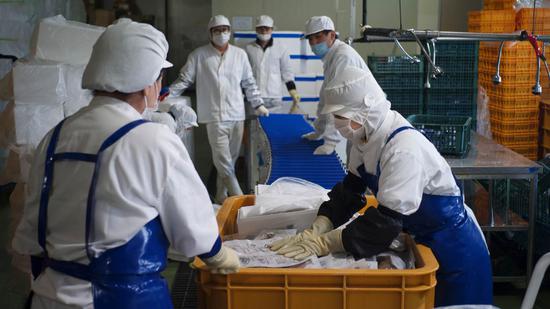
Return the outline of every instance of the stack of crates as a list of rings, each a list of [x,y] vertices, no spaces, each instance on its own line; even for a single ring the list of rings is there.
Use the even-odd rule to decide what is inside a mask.
[[[517,0],[484,0],[483,3],[483,9],[486,10],[497,10],[508,9],[513,8]]]
[[[387,95],[388,100],[391,101],[392,109],[397,111],[406,117],[412,114],[417,114],[422,113],[423,107],[423,80],[424,64],[422,60],[420,63],[411,63],[406,57],[400,56],[370,56],[368,59],[368,65],[376,80]],[[424,58],[419,56],[419,59]]]
[[[436,79],[430,79],[431,88],[427,90],[426,110],[427,114],[435,115],[458,116],[466,116],[471,117],[473,121],[472,126],[475,130],[475,124],[477,108],[476,102],[477,94],[477,75],[478,43],[465,41],[451,41],[449,42],[441,41],[436,43],[436,65],[441,67],[444,72],[444,74]]]
[[[550,34],[550,8],[536,8],[534,14],[535,12],[535,19],[534,28],[535,34],[546,35]],[[533,8],[524,8],[519,10],[516,16],[516,30],[527,30],[530,34],[533,30]]]
[[[479,53],[479,75],[480,85],[486,89],[489,99],[490,122],[494,140],[532,160],[536,160],[538,156],[538,141],[539,97],[532,94],[532,88],[535,84],[536,66],[536,58],[532,47],[529,42],[523,42],[505,43],[502,53],[500,68],[501,83],[496,86],[493,82],[493,77],[496,73],[498,53],[500,43],[486,42],[481,42]]]
[[[515,31],[516,17],[516,12],[512,9],[505,9],[501,10],[493,10],[471,11],[468,15],[468,31],[473,32],[502,33],[513,32]]]

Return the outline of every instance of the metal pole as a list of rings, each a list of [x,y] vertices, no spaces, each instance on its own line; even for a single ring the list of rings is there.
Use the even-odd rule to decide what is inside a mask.
[[[363,0],[362,15],[362,26],[366,26],[367,24],[367,0]]]
[[[528,234],[527,257],[527,263],[526,267],[527,271],[527,282],[530,280],[532,272],[533,262],[534,247],[535,225],[536,206],[538,201],[538,175],[539,174],[535,173],[530,186],[529,208],[528,221]]]

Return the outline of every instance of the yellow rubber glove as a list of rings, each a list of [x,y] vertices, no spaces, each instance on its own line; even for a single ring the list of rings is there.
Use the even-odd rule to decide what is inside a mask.
[[[240,267],[240,263],[238,255],[231,249],[222,245],[221,249],[217,254],[212,257],[203,259],[204,263],[205,263],[212,273],[218,274],[229,274],[238,272]]]
[[[293,114],[298,113],[300,109],[298,104],[300,103],[300,97],[297,92],[296,89],[293,89],[289,91],[289,93],[291,96],[293,100],[293,103],[289,113]]]
[[[322,136],[315,131],[301,135],[303,136],[300,137],[311,141],[313,141],[320,140]]]
[[[332,223],[328,217],[324,216],[317,216],[312,225],[311,228],[307,229],[300,233],[294,236],[289,237],[273,242],[270,246],[270,250],[279,252],[282,249],[294,245],[307,239],[311,239],[329,231],[334,228]]]
[[[313,238],[307,239],[292,246],[287,247],[280,250],[278,252],[286,257],[298,260],[303,260],[313,255],[320,256],[324,256],[330,253],[342,252],[345,251],[342,241],[342,229],[337,229]]]
[[[269,110],[263,105],[259,105],[255,110],[255,114],[258,116],[263,116],[268,117],[270,113],[269,114]]]

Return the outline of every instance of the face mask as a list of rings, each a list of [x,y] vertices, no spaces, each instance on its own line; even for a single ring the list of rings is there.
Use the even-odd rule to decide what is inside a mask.
[[[157,99],[155,104],[153,107],[149,107],[148,100],[147,96],[144,96],[145,106],[145,108],[141,115],[143,119],[151,120],[152,114],[153,113],[158,110],[158,99]],[[156,88],[156,84],[155,82],[155,86]]]
[[[321,42],[317,44],[311,46],[311,48],[314,54],[322,58],[325,56],[329,49],[329,48],[326,42]]]
[[[230,37],[230,32],[225,32],[223,33],[217,34],[213,34],[212,39],[213,42],[216,46],[221,47],[222,47],[229,41]]]
[[[271,34],[258,34],[257,32],[257,38],[261,41],[269,41],[271,38]]]
[[[351,126],[351,119],[343,119],[335,118],[335,126],[342,136],[349,140],[354,144],[361,144],[365,142],[366,135],[365,130],[361,127],[357,129],[353,129]]]

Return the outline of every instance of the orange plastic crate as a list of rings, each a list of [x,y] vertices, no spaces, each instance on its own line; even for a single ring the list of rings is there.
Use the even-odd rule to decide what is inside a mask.
[[[510,9],[514,8],[514,3],[515,5],[516,0],[487,0],[483,1],[483,5],[484,10],[493,10]]]
[[[532,93],[532,89],[534,82],[529,83],[518,83],[510,85],[511,84],[502,84],[496,85],[483,83],[487,86],[486,89],[490,97],[505,97],[509,98],[528,97],[535,97]]]
[[[538,156],[538,144],[536,143],[529,143],[531,144],[510,145],[509,146],[505,145],[505,146],[531,160],[537,160]]]
[[[409,238],[409,242],[413,247],[417,265],[417,269],[403,270],[325,269],[275,268],[242,268],[238,273],[229,275],[211,274],[199,259],[195,259],[194,266],[198,268],[197,283],[199,287],[199,309],[239,309],[243,308],[282,309],[293,309],[312,308],[321,309],[344,308],[350,309],[359,308],[407,308],[424,309],[433,308],[436,280],[435,273],[439,266],[431,250],[425,246],[417,245]],[[221,236],[238,232],[236,219],[239,208],[255,205],[255,197],[251,195],[233,197],[226,199],[217,216]]]
[[[488,32],[492,33],[513,32],[515,29],[516,24],[515,11],[506,9],[507,10],[494,10],[486,11],[488,10],[478,11],[470,11],[468,15],[470,20],[468,22],[469,26],[469,31],[476,32]]]
[[[535,106],[527,108],[516,108],[515,106],[511,108],[503,108],[489,103],[490,118],[495,120],[503,122],[513,122],[515,121],[524,122],[528,121],[533,122],[537,122],[539,119],[539,109]]]
[[[534,120],[535,121],[502,121],[495,118],[491,117],[490,122],[491,120],[491,129],[499,132],[506,133],[515,134],[524,132],[529,133],[535,132],[538,128],[538,121]]]
[[[493,139],[499,143],[505,146],[512,146],[538,144],[538,138],[539,134],[537,129],[532,132],[507,132],[497,131],[493,128],[491,128],[493,135]]]
[[[495,85],[495,87],[502,86],[513,86],[519,84],[529,84],[534,85],[536,80],[536,72],[530,71],[520,71],[515,74],[510,74],[509,72],[503,73],[502,71],[500,72],[501,82],[499,85]],[[480,71],[478,75],[479,81],[484,84],[491,84],[493,83],[492,79],[496,72],[496,68],[495,70],[487,72],[488,71]]]

